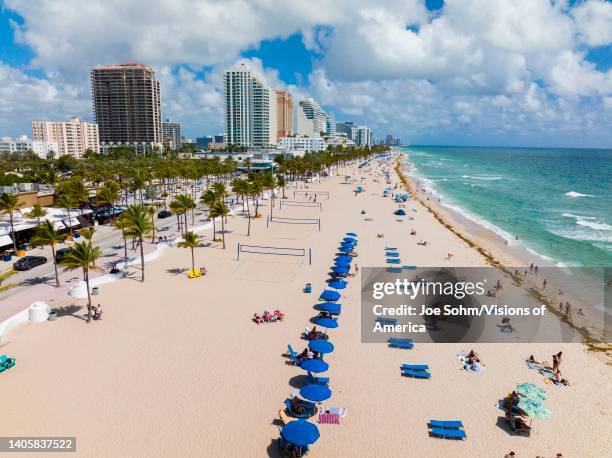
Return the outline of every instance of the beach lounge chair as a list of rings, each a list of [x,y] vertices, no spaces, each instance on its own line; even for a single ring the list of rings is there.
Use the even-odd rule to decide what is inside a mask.
[[[401,367],[402,369],[419,371],[420,370],[427,370],[429,369],[428,365],[412,365],[404,363]]]
[[[303,402],[304,412],[302,413],[295,413],[292,408],[292,404],[290,400],[285,400],[285,405],[289,414],[296,418],[309,418],[316,414],[317,409],[315,404],[311,403]]]
[[[406,270],[416,270],[417,268],[417,266],[415,265],[404,265],[402,268]]]
[[[385,325],[393,325],[397,324],[397,320],[398,319],[379,316],[376,318],[376,322],[378,322]]]
[[[310,373],[308,373],[305,384],[318,384],[325,385],[329,384],[329,377],[316,377],[314,376]]]
[[[402,272],[402,268],[400,267],[387,267],[386,270],[387,272],[394,273],[400,273]]]
[[[442,421],[434,420],[430,420],[429,425],[431,426],[429,427],[434,427],[446,429],[458,429],[463,428],[463,426],[462,421],[458,420]]]
[[[395,247],[385,247],[384,250],[387,251],[395,251],[398,249]]]
[[[298,353],[293,350],[290,344],[288,346],[288,352],[291,357],[293,364],[299,366],[300,364],[300,362],[297,357],[298,355]]]
[[[431,431],[433,435],[448,439],[459,439],[466,440],[467,436],[464,430],[458,429],[447,429],[431,427]]]
[[[424,379],[428,379],[432,376],[431,375],[430,373],[424,370],[415,370],[403,369],[402,367],[402,376],[409,376],[415,378]]]
[[[388,346],[392,348],[408,349],[412,349],[414,346],[412,342],[405,342],[391,341],[392,340],[388,341]]]
[[[388,258],[386,261],[386,263],[393,264],[400,264],[401,262],[402,261],[398,258]]]

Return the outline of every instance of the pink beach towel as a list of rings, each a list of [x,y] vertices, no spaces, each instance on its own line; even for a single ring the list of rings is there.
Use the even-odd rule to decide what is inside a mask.
[[[332,413],[322,413],[320,414],[319,415],[319,423],[322,424],[337,424],[339,425],[340,416],[338,414]]]

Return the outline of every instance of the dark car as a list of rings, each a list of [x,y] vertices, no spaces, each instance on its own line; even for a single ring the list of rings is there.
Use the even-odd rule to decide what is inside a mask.
[[[41,256],[25,256],[13,264],[13,269],[20,271],[25,270],[29,270],[35,267],[46,263],[48,258]]]
[[[62,248],[58,250],[57,249],[55,256],[56,262],[59,263],[61,262],[65,255],[69,253],[71,250],[68,248]]]
[[[170,217],[171,215],[172,217],[172,212],[167,210],[163,210],[159,212],[158,211],[157,217],[161,219]]]

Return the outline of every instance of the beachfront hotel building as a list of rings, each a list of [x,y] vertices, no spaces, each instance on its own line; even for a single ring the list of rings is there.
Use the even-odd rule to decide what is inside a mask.
[[[298,135],[290,137],[281,137],[278,142],[278,147],[283,150],[290,152],[317,152],[325,150],[327,146],[323,138],[319,136],[307,136]]]
[[[289,136],[293,134],[293,121],[294,115],[292,94],[285,90],[276,90],[276,105],[277,127],[277,139]]]
[[[67,155],[77,158],[81,158],[86,151],[89,150],[96,153],[100,153],[98,125],[82,121],[75,117],[71,117],[68,121],[32,121],[32,139],[36,141],[57,143],[58,149],[55,151],[59,157]]]
[[[91,70],[91,81],[94,117],[99,129],[99,137],[102,148],[125,145],[134,147],[137,152],[144,152],[148,150],[160,150],[163,141],[162,130],[161,102],[160,85],[153,69],[149,66],[133,62],[126,62],[119,64],[99,67]]]
[[[356,145],[361,146],[371,146],[372,143],[371,130],[369,127],[363,126],[358,126],[355,130],[355,136],[354,140]]]
[[[277,139],[277,119],[276,115],[277,101],[277,94],[266,82],[262,76],[252,70],[243,62],[232,67],[225,72],[224,81],[226,139],[227,145],[263,148],[276,145]]]
[[[348,139],[355,141],[357,134],[357,129],[352,121],[346,121],[344,122],[340,122],[336,123],[336,132],[339,133],[345,134]]]
[[[180,149],[182,145],[181,127],[179,122],[171,122],[170,119],[166,119],[162,124],[162,136],[164,145],[168,145],[168,147],[174,150]]]
[[[318,136],[326,132],[327,114],[315,100],[311,98],[308,98],[299,102],[299,105],[297,117],[297,133],[306,136]]]

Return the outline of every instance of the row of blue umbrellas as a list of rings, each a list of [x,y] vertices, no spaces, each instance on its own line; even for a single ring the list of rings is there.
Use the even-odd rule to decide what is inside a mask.
[[[299,419],[288,423],[281,429],[281,436],[285,441],[300,447],[307,446],[317,441],[320,436],[317,426],[303,419]],[[300,397],[313,402],[319,402],[329,399],[333,393],[326,384],[312,383],[303,386],[300,390]],[[331,313],[340,313],[341,305],[335,302],[342,296],[336,291],[324,290],[320,297],[327,302],[317,304],[317,309]],[[329,364],[320,358],[306,360],[299,366],[310,373],[321,373],[329,370]],[[310,340],[308,345],[310,349],[322,355],[334,352],[334,345],[327,340],[321,339]],[[336,265],[331,270],[335,273],[348,272],[352,258],[348,256],[341,256],[336,259]],[[341,243],[341,248],[352,252],[356,244],[356,233],[348,233]],[[339,327],[336,319],[319,317],[314,321],[316,325],[329,329]],[[339,289],[346,289],[347,281],[336,279],[329,283],[330,288]]]

